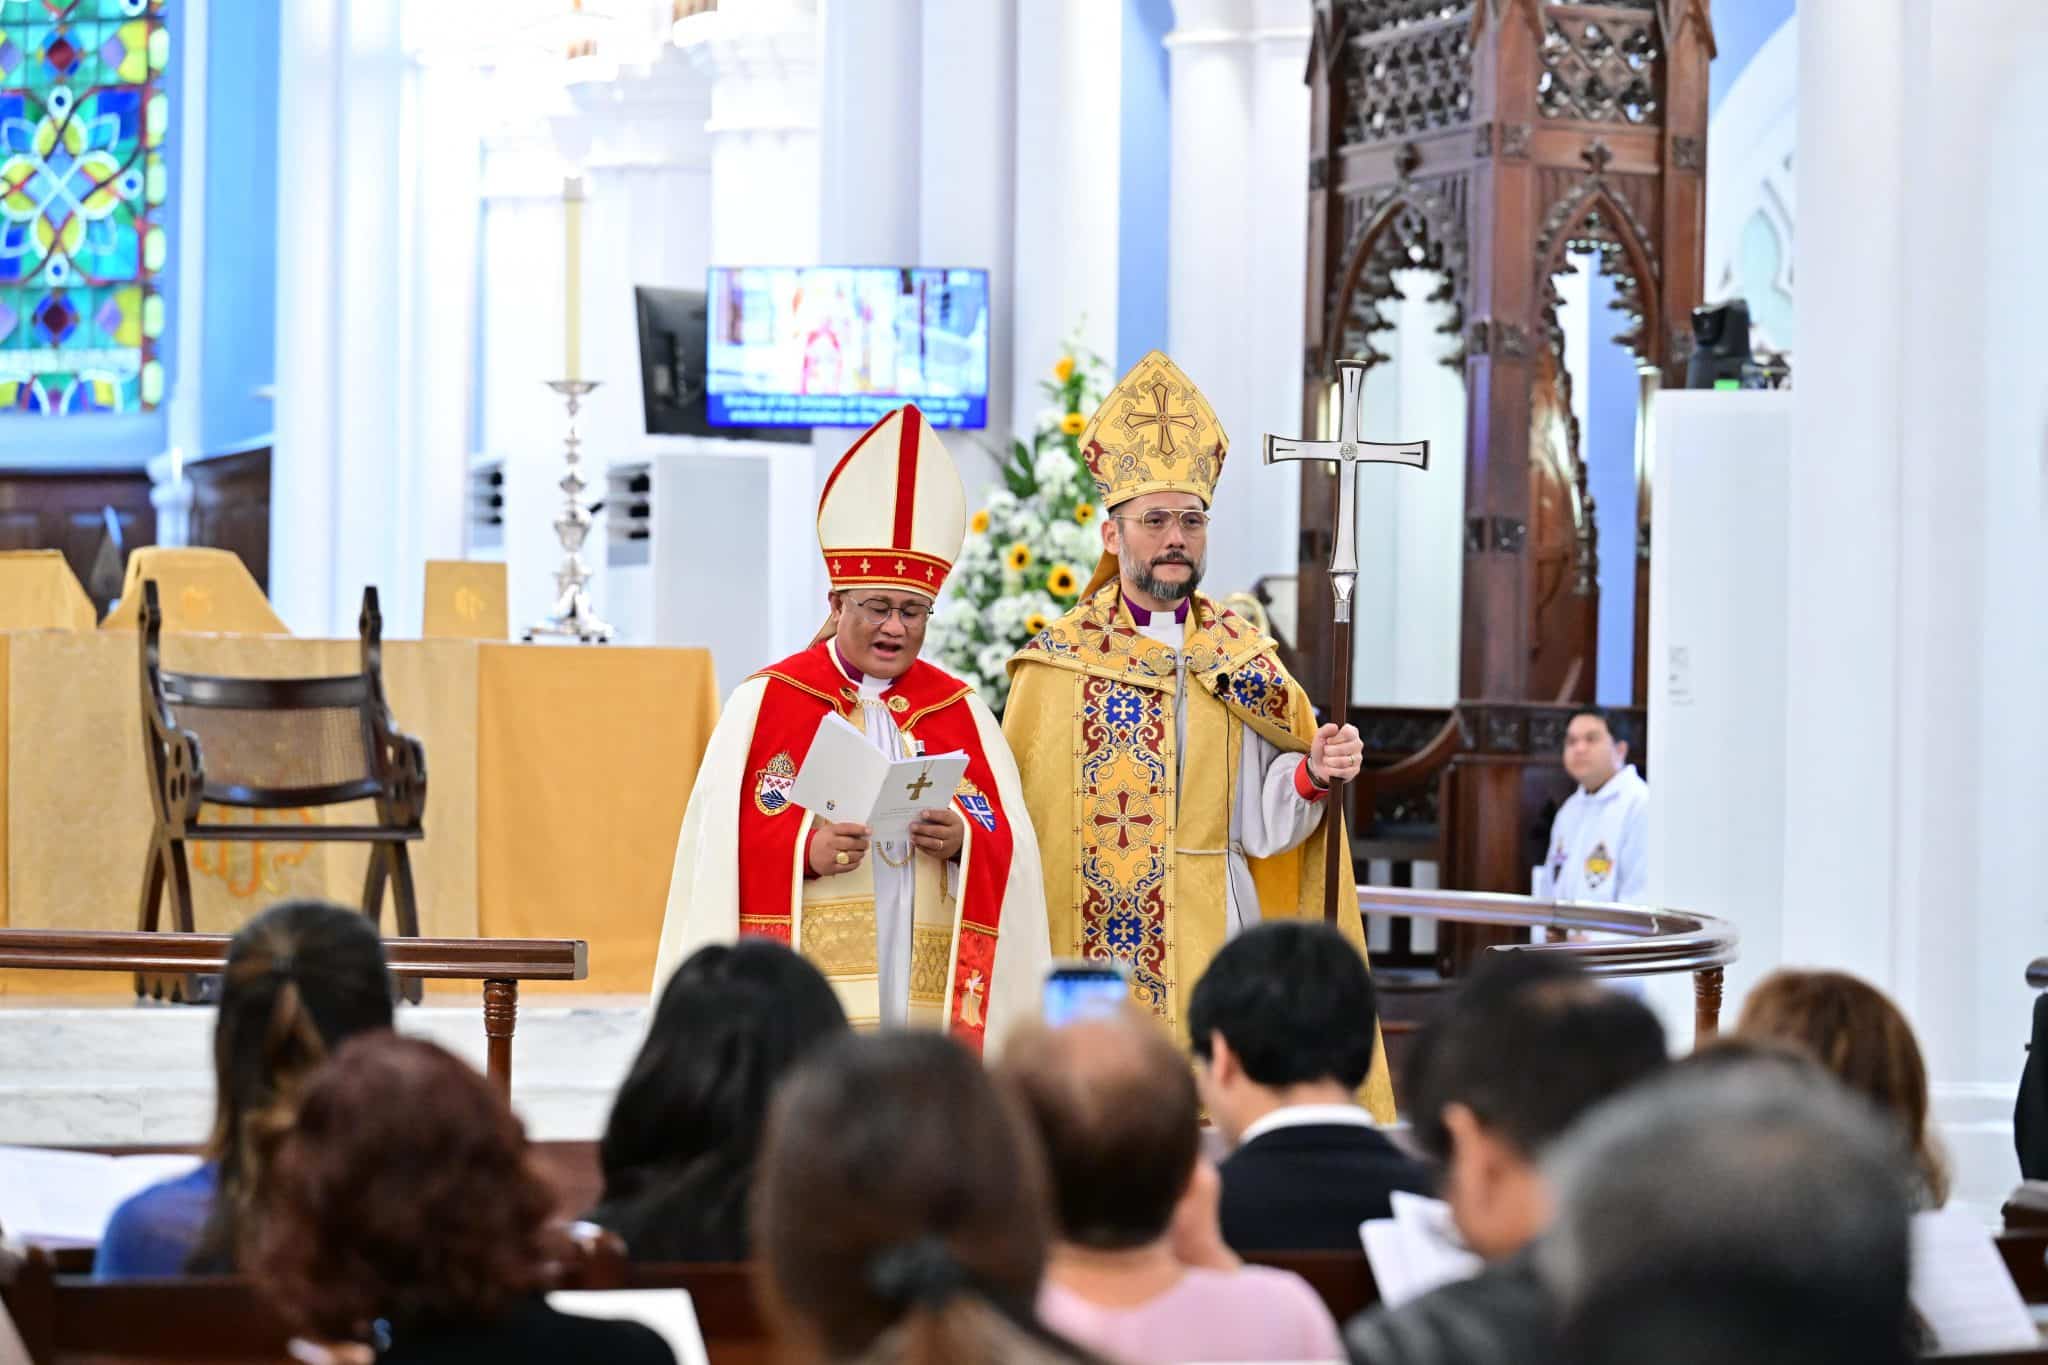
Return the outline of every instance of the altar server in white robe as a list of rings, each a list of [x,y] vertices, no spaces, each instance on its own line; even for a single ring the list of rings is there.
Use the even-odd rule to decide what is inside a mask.
[[[1543,877],[1549,897],[1564,900],[1640,903],[1646,894],[1648,871],[1648,787],[1633,765],[1627,764],[1628,744],[1615,738],[1606,712],[1587,707],[1569,719],[1563,757],[1566,772],[1580,784],[1556,815]]]
[[[753,933],[797,946],[831,980],[854,1023],[941,1027],[977,1050],[1035,1013],[1050,953],[1039,854],[1013,761],[994,717],[967,684],[919,658],[931,607],[964,541],[965,495],[949,454],[916,406],[904,406],[871,427],[835,467],[821,495],[816,525],[830,583],[828,621],[809,648],[753,675],[729,698],[698,773],[679,838],[654,981],[656,996],[680,961],[699,946]],[[820,721],[835,713],[857,727],[890,759],[960,751],[969,756],[967,775],[949,800],[921,813],[906,838],[874,840],[860,824],[822,822],[788,797]]]

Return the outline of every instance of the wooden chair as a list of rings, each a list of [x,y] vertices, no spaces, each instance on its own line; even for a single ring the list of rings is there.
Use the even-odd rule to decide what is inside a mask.
[[[396,934],[415,938],[419,932],[415,890],[407,843],[421,838],[427,772],[421,743],[398,731],[386,703],[381,677],[381,619],[375,587],[366,588],[360,620],[361,672],[339,677],[280,679],[217,677],[164,671],[159,657],[163,616],[154,579],[144,582],[139,633],[144,744],[156,825],[145,864],[138,929],[155,932],[167,885],[177,932],[194,932],[195,920],[186,845],[191,840],[369,843],[371,848],[361,905],[374,924],[379,919],[388,881],[394,896]],[[201,823],[203,805],[248,810],[289,810],[367,800],[374,802],[375,824]],[[141,973],[136,992],[196,1003],[216,997],[218,975]],[[405,998],[419,1002],[419,982],[403,982]]]

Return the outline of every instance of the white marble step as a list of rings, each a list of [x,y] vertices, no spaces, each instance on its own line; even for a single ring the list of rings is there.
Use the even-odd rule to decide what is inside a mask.
[[[214,1012],[211,1008],[137,1003],[131,999],[13,999],[0,1003],[0,1143],[173,1143],[201,1141],[210,1126],[213,1103],[211,1052]],[[644,997],[555,997],[521,1005],[513,1047],[513,1101],[533,1137],[547,1139],[594,1138],[600,1135],[614,1094],[642,1038],[647,1011]],[[397,1021],[402,1032],[432,1039],[482,1068],[486,1048],[478,1002],[401,1007]]]

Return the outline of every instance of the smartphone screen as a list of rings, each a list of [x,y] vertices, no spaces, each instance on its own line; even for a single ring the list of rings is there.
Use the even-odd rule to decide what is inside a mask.
[[[1043,1019],[1054,1028],[1076,1020],[1112,1015],[1130,999],[1129,987],[1122,973],[1112,964],[1074,963],[1055,966],[1048,975],[1044,986],[1042,1007]]]

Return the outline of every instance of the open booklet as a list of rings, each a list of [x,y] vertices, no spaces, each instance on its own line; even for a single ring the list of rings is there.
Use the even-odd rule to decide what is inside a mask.
[[[904,836],[918,811],[945,807],[965,775],[968,759],[961,751],[891,760],[874,747],[865,734],[837,714],[828,714],[820,723],[802,767],[788,793],[788,799],[828,823],[863,823],[878,839]]]
[[[1389,1196],[1393,1217],[1362,1222],[1359,1232],[1383,1305],[1392,1309],[1443,1285],[1474,1276],[1482,1267],[1481,1258],[1464,1246],[1445,1202],[1397,1190]]]
[[[548,1304],[560,1312],[580,1317],[637,1321],[658,1333],[673,1351],[678,1365],[709,1365],[707,1347],[688,1291],[680,1290],[641,1290],[621,1291],[553,1291],[546,1296]]]
[[[1934,1359],[1939,1356],[2035,1350],[2042,1337],[1988,1229],[1967,1211],[1953,1207],[1916,1213],[1912,1227],[1911,1302],[1933,1339]]]
[[[0,1146],[0,1234],[11,1241],[38,1240],[97,1243],[113,1211],[127,1198],[153,1184],[184,1175],[197,1167],[198,1157],[187,1154],[142,1154],[119,1156],[38,1147]]]

